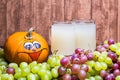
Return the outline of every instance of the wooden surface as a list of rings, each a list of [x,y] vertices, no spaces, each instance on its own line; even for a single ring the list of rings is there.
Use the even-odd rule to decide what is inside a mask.
[[[112,38],[116,41],[120,41],[120,0],[0,0],[0,45],[4,45],[4,43],[8,36],[17,31],[26,31],[31,27],[35,27],[37,32],[43,36],[49,43],[49,33],[50,27],[53,23],[55,21],[62,21],[81,20],[87,19],[87,20],[91,19],[95,21],[96,25],[96,36],[97,44],[99,44],[103,43],[103,41],[107,39]]]

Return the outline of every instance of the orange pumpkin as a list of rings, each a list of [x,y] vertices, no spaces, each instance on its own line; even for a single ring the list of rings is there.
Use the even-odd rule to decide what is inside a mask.
[[[16,32],[11,35],[12,36],[9,36],[5,43],[4,47],[5,53],[5,58],[10,62],[14,62],[20,64],[18,63],[24,62],[24,61],[29,63],[33,61],[42,62],[48,57],[49,51],[48,43],[46,41],[42,36],[34,32],[33,33],[33,28],[32,28],[27,32]]]

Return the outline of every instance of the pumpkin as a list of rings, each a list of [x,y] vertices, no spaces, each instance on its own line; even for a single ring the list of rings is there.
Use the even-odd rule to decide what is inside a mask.
[[[5,56],[6,60],[8,60],[10,62],[14,62],[19,64],[19,63],[23,62],[27,62],[29,63],[33,61],[42,62],[48,57],[49,53],[49,49],[47,41],[39,34],[35,32],[32,31],[35,29],[31,28],[30,29],[28,32],[16,32],[9,36],[7,40],[5,42],[4,48],[5,52]]]

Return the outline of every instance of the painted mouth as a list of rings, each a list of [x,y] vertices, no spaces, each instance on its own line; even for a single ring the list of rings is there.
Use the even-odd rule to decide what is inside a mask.
[[[47,50],[47,48],[44,48],[40,50],[41,51],[31,53],[23,52],[22,53],[25,53],[29,55],[32,60],[33,61],[37,61],[39,57],[43,50]],[[20,53],[22,52],[18,52]]]

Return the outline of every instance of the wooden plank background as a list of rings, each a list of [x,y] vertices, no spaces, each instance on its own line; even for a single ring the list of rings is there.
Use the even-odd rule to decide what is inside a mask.
[[[49,43],[49,33],[50,27],[54,21],[62,21],[81,20],[89,20],[91,19],[95,21],[96,25],[96,36],[97,44],[99,44],[103,43],[103,41],[107,39],[112,38],[116,41],[120,41],[120,0],[0,0],[0,45],[3,46],[5,41],[6,40],[8,36],[17,31],[26,31],[31,27],[35,27],[37,32],[43,36]]]

